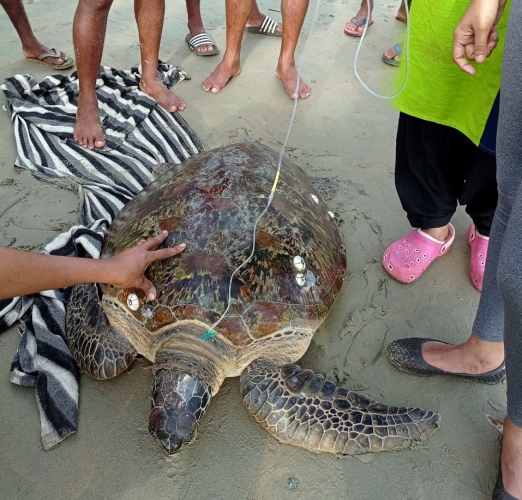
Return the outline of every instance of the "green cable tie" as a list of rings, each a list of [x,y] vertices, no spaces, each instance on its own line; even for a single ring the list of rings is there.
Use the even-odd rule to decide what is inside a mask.
[[[215,337],[218,334],[214,331],[210,331],[201,336],[201,340],[205,340],[209,338]]]

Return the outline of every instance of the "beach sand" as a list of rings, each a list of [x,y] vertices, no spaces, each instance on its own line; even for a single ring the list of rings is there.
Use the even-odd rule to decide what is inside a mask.
[[[358,40],[343,34],[344,23],[358,10],[356,0],[338,2],[322,0],[313,33],[302,62],[302,76],[313,88],[311,99],[299,102],[285,155],[312,175],[336,178],[341,191],[328,204],[342,219],[341,228],[347,247],[349,274],[337,302],[300,364],[327,375],[345,387],[360,391],[386,404],[424,407],[441,412],[442,427],[421,446],[395,452],[343,458],[279,444],[252,419],[242,405],[237,378],[227,380],[205,414],[195,443],[177,455],[168,458],[147,430],[152,375],[150,362],[138,360],[128,372],[109,382],[96,382],[82,375],[78,432],[47,453],[42,449],[34,390],[9,383],[9,368],[20,338],[16,326],[0,335],[2,357],[0,363],[0,496],[12,499],[134,499],[247,500],[325,499],[478,500],[490,498],[498,467],[499,435],[485,420],[486,413],[501,419],[505,413],[505,385],[487,386],[447,377],[417,378],[399,372],[387,361],[386,346],[392,340],[407,336],[430,336],[450,342],[464,342],[470,331],[480,296],[469,279],[469,250],[464,232],[471,221],[460,207],[454,217],[457,237],[450,254],[436,261],[419,281],[409,286],[393,281],[379,262],[385,246],[411,230],[394,189],[394,144],[397,114],[388,101],[375,98],[365,91],[354,76],[353,63]],[[294,106],[275,75],[280,39],[253,35],[244,36],[242,73],[217,96],[203,92],[201,83],[222,57],[195,57],[185,44],[186,18],[184,2],[168,2],[161,55],[164,61],[183,67],[193,78],[173,89],[188,102],[183,115],[208,149],[233,142],[258,141],[279,151],[284,141]],[[14,168],[16,148],[8,112],[0,112],[0,244],[38,251],[49,238],[77,222],[79,201],[76,192],[46,184]],[[396,70],[381,63],[381,53],[402,35],[405,25],[394,20],[398,2],[376,2],[375,23],[369,30],[357,66],[366,82],[377,91],[390,90]],[[139,62],[139,47],[131,1],[115,0],[109,19],[103,63],[124,70]],[[39,40],[73,55],[71,26],[76,4],[55,0],[37,0],[25,6]],[[25,72],[42,79],[50,71],[23,59],[19,38],[3,11],[0,15],[0,74],[2,78]],[[202,1],[206,27],[223,52],[225,45],[225,2]],[[303,51],[316,8],[312,1],[302,34],[297,56]],[[262,1],[259,8],[280,20],[279,3]]]

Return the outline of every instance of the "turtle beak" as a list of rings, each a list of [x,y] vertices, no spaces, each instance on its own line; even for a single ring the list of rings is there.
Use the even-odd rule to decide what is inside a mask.
[[[195,439],[199,422],[210,400],[210,389],[208,385],[185,372],[177,370],[161,370],[156,371],[152,397],[152,408],[149,419],[149,431],[152,436],[159,439],[167,453],[171,454],[179,452],[184,444],[189,444]]]

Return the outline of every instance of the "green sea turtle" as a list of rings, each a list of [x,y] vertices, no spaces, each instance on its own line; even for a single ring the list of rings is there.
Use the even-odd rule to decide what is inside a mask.
[[[397,449],[431,434],[438,426],[440,415],[424,409],[386,406],[360,394],[348,390],[294,364],[306,351],[314,333],[327,315],[340,290],[346,273],[345,246],[332,215],[302,169],[284,160],[272,203],[256,227],[254,257],[229,280],[251,252],[255,221],[264,210],[276,176],[278,154],[267,147],[250,142],[209,150],[174,166],[149,185],[121,211],[107,231],[101,257],[108,257],[166,229],[170,231],[165,245],[187,242],[187,249],[177,257],[153,263],[146,272],[159,291],[156,300],[149,302],[141,291],[110,286],[89,284],[76,286],[71,293],[67,316],[68,343],[81,370],[96,379],[111,379],[125,370],[139,353],[152,361],[154,377],[149,430],[171,454],[195,438],[197,427],[211,399],[217,393],[225,377],[240,376],[241,397],[252,416],[278,440],[316,451],[350,454]],[[229,304],[229,310],[212,331]]]

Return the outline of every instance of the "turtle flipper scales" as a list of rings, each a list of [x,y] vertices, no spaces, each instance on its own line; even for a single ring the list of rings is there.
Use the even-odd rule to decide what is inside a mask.
[[[109,323],[101,304],[96,284],[89,283],[74,286],[68,303],[66,324],[67,342],[76,361],[81,371],[96,379],[103,380],[115,377],[125,370],[132,362],[137,354],[133,346],[119,333]]]
[[[371,452],[396,450],[424,440],[439,427],[440,415],[431,411],[418,408],[392,407],[378,403],[364,395],[342,388],[309,370],[302,370],[298,365],[286,365],[280,368],[262,360],[249,365],[241,375],[241,394],[248,409],[255,419],[279,441],[303,447],[309,450],[354,455]]]

